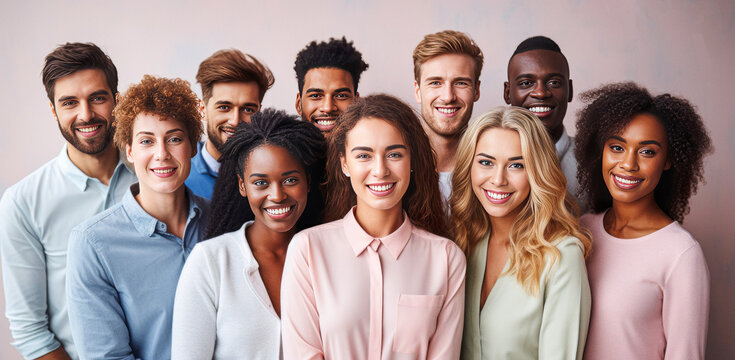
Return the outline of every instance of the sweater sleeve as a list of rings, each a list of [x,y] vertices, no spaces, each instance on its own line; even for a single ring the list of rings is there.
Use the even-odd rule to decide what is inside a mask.
[[[703,253],[699,244],[696,243],[684,251],[674,265],[666,280],[664,289],[662,314],[664,333],[666,340],[665,360],[684,359],[704,359],[709,307],[709,274]]]
[[[308,239],[302,233],[294,235],[288,250],[283,273],[281,295],[281,312],[283,348],[284,359],[306,359],[311,360],[324,359],[324,355],[318,313],[310,268],[310,261],[308,245]]]
[[[579,241],[575,238],[568,238],[557,245],[561,255],[549,272],[548,280],[545,293],[539,296],[544,296],[544,305],[539,340],[538,359],[542,360],[551,359],[581,359],[583,354],[588,329],[591,303],[591,297],[584,258]]]
[[[215,286],[220,283],[216,278],[216,270],[212,265],[202,244],[196,246],[186,261],[179,279],[175,297],[172,330],[172,360],[187,359],[212,359],[214,354],[217,328],[217,314],[218,292]]]

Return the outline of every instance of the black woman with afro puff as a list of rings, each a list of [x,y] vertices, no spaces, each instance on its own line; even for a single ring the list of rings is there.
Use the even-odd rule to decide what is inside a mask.
[[[606,85],[583,93],[580,98],[588,105],[579,112],[575,154],[579,165],[578,176],[580,191],[588,196],[591,213],[582,217],[581,223],[591,231],[593,240],[592,253],[588,260],[588,272],[592,296],[592,307],[585,359],[704,359],[709,303],[709,274],[700,244],[680,225],[689,209],[689,200],[703,180],[703,159],[712,149],[710,137],[694,106],[684,99],[667,94],[653,96],[643,87],[631,82]]]

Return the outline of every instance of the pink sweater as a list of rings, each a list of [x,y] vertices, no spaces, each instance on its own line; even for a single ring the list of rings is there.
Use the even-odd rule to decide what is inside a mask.
[[[588,273],[592,296],[592,307],[590,325],[584,359],[592,360],[607,359],[667,359],[679,359],[694,360],[704,358],[709,302],[709,273],[700,245],[678,222],[674,222],[651,234],[636,239],[621,239],[608,235],[603,226],[603,213],[584,215],[580,222],[592,232],[592,253],[588,261]]]

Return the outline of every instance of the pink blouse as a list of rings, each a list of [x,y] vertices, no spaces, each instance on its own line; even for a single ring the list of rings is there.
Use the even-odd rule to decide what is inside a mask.
[[[343,219],[308,229],[295,235],[289,247],[284,270],[281,295],[283,348],[285,359],[458,359],[460,350],[463,326],[465,258],[460,249],[451,241],[413,226],[407,216],[401,226],[393,233],[383,238],[373,238],[362,229],[351,210]]]

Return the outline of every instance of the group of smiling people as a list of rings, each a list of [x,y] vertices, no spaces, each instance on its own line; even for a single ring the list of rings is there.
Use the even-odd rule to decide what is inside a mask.
[[[327,131],[284,111],[263,108],[236,126],[218,148],[220,165],[210,202],[199,197],[185,186],[197,148],[203,130],[198,100],[185,80],[146,76],[122,95],[114,108],[114,142],[136,173],[138,181],[127,190],[118,204],[76,226],[69,237],[66,279],[69,316],[76,349],[82,359],[459,359],[703,359],[709,298],[708,271],[700,246],[680,224],[688,210],[688,202],[703,177],[702,162],[711,144],[701,119],[688,101],[666,94],[655,96],[634,83],[609,84],[581,94],[586,106],[578,113],[575,148],[577,190],[570,194],[555,144],[558,140],[537,116],[552,109],[499,106],[470,119],[457,137],[448,200],[442,198],[436,148],[421,118],[410,106],[392,95],[378,94],[354,98]],[[580,207],[591,210],[580,220]]]

